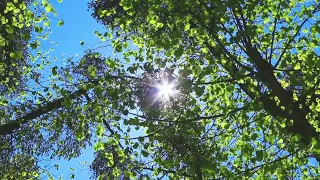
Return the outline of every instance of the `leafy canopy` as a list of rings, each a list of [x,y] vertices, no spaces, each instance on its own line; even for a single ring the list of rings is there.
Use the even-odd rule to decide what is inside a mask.
[[[147,1],[143,0],[131,1],[125,0],[115,1],[100,0],[91,2],[89,6],[94,10],[93,17],[111,28],[110,34],[115,35],[114,46],[118,47],[126,41],[132,42],[142,49],[135,56],[137,60],[146,53],[144,60],[150,62],[153,66],[174,68],[178,76],[185,75],[192,83],[184,92],[188,99],[183,108],[168,111],[165,117],[149,120],[147,126],[148,144],[154,144],[147,149],[149,162],[152,164],[154,175],[164,174],[176,178],[188,177],[192,179],[214,178],[259,177],[275,178],[294,177],[309,178],[318,175],[318,170],[307,161],[310,156],[318,159],[319,145],[319,121],[317,104],[319,79],[318,55],[319,33],[319,3],[315,1],[205,1],[201,0],[191,1]],[[132,125],[145,125],[141,119]]]
[[[191,1],[171,0],[96,0],[89,3],[95,19],[109,28],[104,32],[94,32],[101,41],[111,41],[114,52],[124,57],[120,59],[108,57],[89,49],[80,60],[68,59],[65,67],[51,66],[46,60],[46,52],[41,51],[41,39],[47,39],[46,29],[51,24],[47,15],[55,12],[48,1],[7,1],[0,4],[1,21],[0,40],[0,50],[4,53],[0,58],[0,65],[5,67],[0,73],[1,102],[0,141],[0,176],[9,179],[39,179],[46,174],[52,178],[51,173],[38,167],[44,155],[50,155],[49,159],[60,158],[72,159],[80,155],[83,148],[91,145],[96,150],[95,158],[90,167],[93,172],[93,178],[108,179],[152,179],[166,177],[173,179],[237,179],[241,178],[272,179],[298,178],[303,179],[318,179],[319,171],[314,162],[320,160],[319,121],[319,57],[318,50],[320,27],[318,29],[320,4],[315,1],[284,0],[262,1],[217,1],[195,0]],[[159,99],[160,85],[173,83],[174,96]],[[41,84],[36,69],[42,69],[51,68],[49,84]],[[39,89],[22,86],[27,90],[19,91],[18,85],[26,81],[35,83]],[[39,11],[29,10],[33,7],[40,7]],[[58,25],[62,26],[64,22],[59,20]],[[36,55],[31,54],[31,50],[37,51]],[[86,42],[79,42],[84,47]],[[21,77],[28,77],[23,82]]]

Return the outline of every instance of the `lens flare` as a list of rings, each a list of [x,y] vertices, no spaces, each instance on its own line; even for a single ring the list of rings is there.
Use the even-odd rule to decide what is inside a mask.
[[[158,95],[159,99],[160,97],[164,97],[167,100],[169,100],[171,95],[172,97],[175,94],[174,85],[173,83],[170,84],[166,81],[164,81],[164,82],[156,87],[159,89]]]

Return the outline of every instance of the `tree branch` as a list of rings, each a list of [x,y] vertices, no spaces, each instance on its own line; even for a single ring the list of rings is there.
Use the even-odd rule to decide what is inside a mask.
[[[79,90],[73,93],[72,93],[65,97],[57,99],[48,103],[45,105],[40,107],[21,117],[16,119],[16,120],[9,121],[8,123],[1,125],[0,126],[0,135],[4,135],[9,134],[14,132],[12,131],[19,129],[21,126],[29,121],[39,117],[51,111],[59,108],[63,106],[63,103],[65,99],[73,99],[85,94],[87,91],[83,89],[79,89]]]
[[[67,99],[74,99],[86,94],[89,89],[81,88],[80,89],[66,96],[52,101],[42,106],[41,106],[25,115],[14,120],[9,121],[5,124],[0,125],[0,135],[4,135],[13,133],[15,130],[19,129],[22,125],[27,123],[32,120],[40,117],[43,115],[61,107],[64,107],[63,102]],[[123,80],[128,78],[131,79],[138,79],[140,78],[129,76],[119,76],[108,75],[102,79],[119,79]],[[99,81],[100,79],[90,82],[94,85],[99,85]]]

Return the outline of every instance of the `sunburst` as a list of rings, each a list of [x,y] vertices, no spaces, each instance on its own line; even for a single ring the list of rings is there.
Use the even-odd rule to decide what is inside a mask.
[[[158,97],[156,98],[165,98],[163,99],[169,101],[171,96],[173,96],[177,93],[175,89],[175,84],[173,83],[168,83],[167,81],[163,81],[162,83],[156,86],[157,87],[159,91],[157,95]]]

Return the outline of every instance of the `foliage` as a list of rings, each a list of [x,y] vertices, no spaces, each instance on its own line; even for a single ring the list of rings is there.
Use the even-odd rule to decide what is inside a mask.
[[[121,16],[126,14],[126,11],[119,5],[120,1],[118,0],[112,0],[110,1],[98,1],[89,3],[89,8],[90,8],[94,9],[93,16],[94,17],[98,19],[99,19],[100,22],[106,25],[111,25],[111,24],[115,19],[116,18],[121,17]],[[108,9],[112,11],[117,12],[115,15],[115,13],[107,12],[106,9]],[[109,16],[104,16],[104,18],[102,19],[98,17],[102,17],[101,13],[102,14],[105,14]]]
[[[3,14],[9,6],[10,16],[0,16],[9,21],[0,25],[10,30],[0,30],[0,37],[5,39],[1,50],[10,57],[1,58],[0,64],[7,61],[11,68],[0,73],[0,81],[4,94],[10,94],[15,90],[10,88],[13,82],[2,79],[11,71],[19,82],[22,74],[41,88],[35,90],[28,87],[14,98],[1,95],[0,153],[0,176],[9,179],[41,178],[39,163],[44,155],[49,155],[51,159],[58,158],[70,159],[79,156],[83,147],[92,146],[96,150],[95,158],[90,167],[93,172],[93,178],[110,179],[151,179],[167,177],[174,179],[262,179],[285,179],[289,178],[318,179],[320,173],[314,162],[320,160],[319,119],[319,53],[319,3],[294,0],[269,1],[210,1],[200,0],[190,1],[168,0],[161,1],[131,0],[95,0],[88,4],[93,10],[93,17],[110,28],[106,33],[94,32],[100,39],[109,38],[115,51],[123,56],[121,60],[104,56],[92,50],[87,52],[79,61],[69,58],[65,67],[52,66],[49,84],[42,85],[33,75],[36,67],[42,69],[49,64],[45,60],[33,66],[29,63],[45,57],[46,53],[39,50],[40,44],[39,38],[47,39],[46,35],[41,34],[50,23],[47,15],[55,11],[46,0],[39,2],[33,0],[31,7],[41,7],[39,12],[31,11],[24,1],[6,1],[0,5]],[[174,82],[177,94],[168,99],[156,98],[160,89],[156,86],[164,80]],[[13,63],[25,58],[28,65],[24,68]],[[17,23],[11,12],[25,15]],[[36,58],[29,53],[31,49],[37,50]],[[39,35],[30,35],[31,29]],[[19,29],[10,35],[11,29]]]
[[[47,32],[50,21],[47,15],[55,12],[49,2],[45,0],[40,1],[18,0],[5,0],[0,2],[0,15],[1,19],[0,28],[0,70],[0,111],[1,115],[0,122],[1,131],[0,142],[1,151],[0,164],[0,175],[2,179],[39,179],[42,172],[39,163],[46,154],[50,152],[52,158],[56,156],[54,154],[57,144],[51,143],[53,138],[41,131],[41,122],[37,123],[35,114],[40,114],[42,113],[33,109],[40,106],[44,101],[42,93],[37,87],[44,87],[40,82],[39,70],[43,69],[43,65],[49,64],[45,59],[45,54],[40,49],[40,41],[48,38]],[[70,142],[66,148],[67,153],[69,148],[77,147],[78,142]],[[60,148],[65,148],[61,145]]]
[[[152,123],[146,123],[140,115],[136,121],[128,121],[129,125],[146,126],[148,138],[138,146],[149,145],[141,149],[148,152],[150,163],[157,167],[153,172],[157,175],[162,173],[177,178],[188,177],[192,179],[213,178],[260,177],[277,178],[292,177],[309,178],[313,176],[317,177],[318,172],[313,165],[308,163],[309,154],[317,158],[319,149],[319,128],[317,104],[319,77],[319,68],[316,63],[319,58],[317,53],[319,32],[319,3],[299,1],[223,1],[133,1],[121,0],[118,5],[112,0],[91,1],[90,7],[94,10],[93,17],[111,28],[118,38],[115,42],[122,42],[127,39],[142,49],[134,56],[138,58],[146,52],[146,60],[157,66],[169,66],[185,73],[192,79],[191,96],[183,109],[169,113],[166,118],[152,119]],[[156,60],[159,53],[165,56],[165,62]],[[169,122],[173,125],[168,127],[163,121]],[[168,157],[163,159],[163,154]]]
[[[130,179],[127,177],[125,177],[124,172],[128,170],[128,164],[132,161],[127,157],[119,156],[116,150],[112,149],[117,147],[107,146],[105,149],[97,151],[95,154],[95,158],[91,165],[91,169],[95,169],[95,171],[93,171],[93,178],[107,179],[111,178],[116,180],[118,176],[119,179]],[[120,175],[114,175],[112,174],[117,174],[115,173],[120,173]]]
[[[21,13],[27,6],[27,2],[21,1],[16,3],[8,1],[0,1],[0,8],[1,19],[0,30],[1,28],[0,35],[0,49],[1,55],[0,68],[1,66],[0,78],[1,82],[0,87],[0,93],[2,94],[9,91],[9,88],[14,89],[21,89],[24,84],[23,72],[24,60],[28,56],[27,47],[27,41],[31,39],[30,32],[30,27],[26,26],[25,21],[23,18],[23,13]]]
[[[42,151],[45,147],[40,145],[44,142],[42,137],[34,134],[30,135],[30,133],[36,129],[28,127],[20,129],[27,132],[28,132],[26,136],[20,139],[16,138],[12,138],[12,136],[0,137],[1,149],[0,154],[2,155],[0,159],[1,168],[0,175],[3,179],[24,179],[29,178],[38,179],[40,169],[35,159],[33,150],[36,148],[39,148],[38,151]],[[21,151],[17,153],[17,149],[21,149]]]

